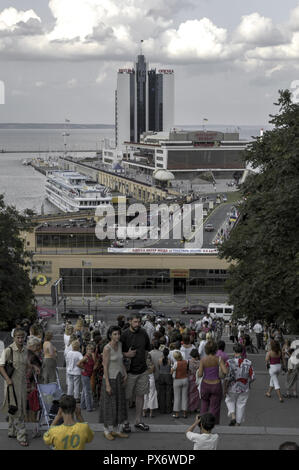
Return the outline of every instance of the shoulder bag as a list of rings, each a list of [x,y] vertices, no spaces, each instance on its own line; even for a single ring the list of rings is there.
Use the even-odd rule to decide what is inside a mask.
[[[13,365],[13,351],[11,346],[9,347],[10,351],[10,359],[6,360],[4,367],[5,371],[9,378],[11,378],[13,374],[15,369]]]
[[[7,387],[8,406],[8,414],[13,415],[15,415],[18,410],[16,393],[15,392],[14,385],[12,384]],[[12,387],[15,403],[14,405],[10,403],[10,387]]]

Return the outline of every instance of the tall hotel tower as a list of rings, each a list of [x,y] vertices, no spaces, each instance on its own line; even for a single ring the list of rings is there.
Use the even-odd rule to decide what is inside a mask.
[[[141,134],[146,131],[169,131],[174,125],[174,74],[173,70],[164,69],[156,71],[155,69],[149,70],[144,55],[138,55],[137,61],[135,69],[119,69],[117,77],[117,89],[115,93],[115,136],[116,148],[122,149],[124,142],[139,142]]]

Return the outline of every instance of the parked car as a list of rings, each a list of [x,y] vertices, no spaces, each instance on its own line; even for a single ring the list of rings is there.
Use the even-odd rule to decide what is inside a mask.
[[[191,306],[184,307],[181,309],[181,313],[184,314],[206,314],[207,312],[207,307],[204,305],[189,305]]]
[[[211,232],[215,230],[215,229],[213,225],[211,224],[206,224],[204,228],[206,230],[204,231]]]
[[[165,318],[165,314],[164,312],[153,310],[155,309],[144,307],[146,308],[141,309],[139,312],[140,315],[150,315],[154,317],[160,317]]]
[[[136,299],[136,300],[128,302],[126,305],[126,308],[131,310],[134,309],[138,309],[138,310],[146,307],[151,308],[152,306],[152,302],[147,300],[141,299]]]
[[[66,320],[67,319],[73,318],[75,319],[79,319],[80,317],[84,319],[85,318],[85,314],[79,311],[73,310],[71,309],[64,313],[62,313],[62,318]]]
[[[124,241],[122,240],[114,240],[111,245],[111,247],[116,248],[123,248],[124,246]]]

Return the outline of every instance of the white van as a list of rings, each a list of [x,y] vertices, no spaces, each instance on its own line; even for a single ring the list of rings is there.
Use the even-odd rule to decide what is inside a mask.
[[[208,312],[211,316],[213,318],[221,318],[225,321],[229,321],[231,318],[233,313],[234,307],[233,305],[229,305],[224,303],[209,303],[208,306]]]

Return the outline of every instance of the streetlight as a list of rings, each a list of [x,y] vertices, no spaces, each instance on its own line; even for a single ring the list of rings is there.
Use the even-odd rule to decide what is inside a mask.
[[[59,303],[58,294],[58,288],[59,284],[61,284],[63,280],[62,278],[57,279],[51,288],[52,304],[55,305],[56,315],[56,321],[57,325],[59,321],[59,314],[58,307]]]

